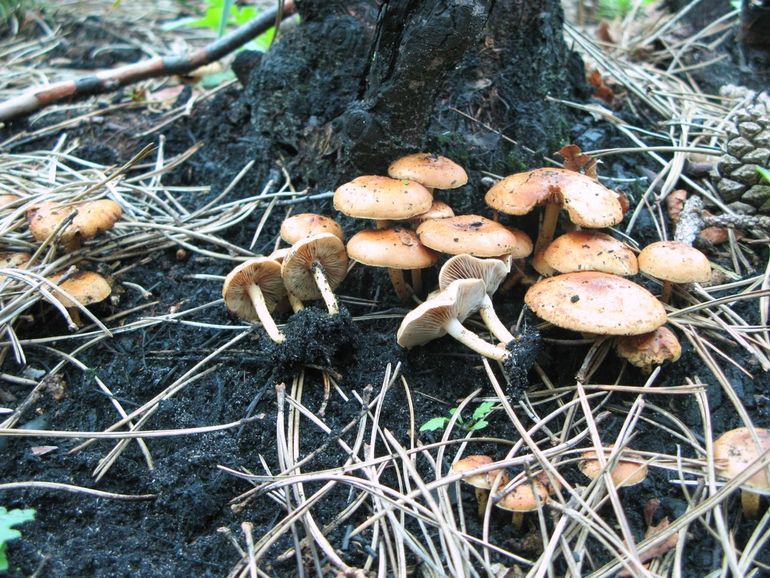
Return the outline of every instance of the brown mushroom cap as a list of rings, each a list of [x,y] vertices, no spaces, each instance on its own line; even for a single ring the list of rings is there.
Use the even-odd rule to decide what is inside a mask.
[[[439,288],[443,290],[453,282],[459,279],[481,279],[484,283],[488,295],[494,294],[508,273],[506,265],[498,259],[482,259],[466,254],[461,254],[453,257],[446,261],[439,272]]]
[[[516,245],[514,250],[510,255],[509,253],[511,259],[523,259],[532,254],[533,248],[533,241],[526,233],[518,229],[511,227],[506,227],[510,233],[512,233],[516,238]]]
[[[357,233],[347,242],[348,257],[363,264],[371,266],[405,270],[421,269],[433,266],[438,259],[438,253],[424,246],[419,240],[415,232],[409,229],[400,227],[394,227],[386,229],[364,230]]]
[[[426,212],[416,216],[409,221],[414,225],[416,225],[424,221],[431,219],[440,219],[454,217],[455,214],[452,208],[444,202],[434,199],[430,209]]]
[[[244,262],[233,269],[227,276],[223,284],[222,295],[227,309],[240,318],[251,321],[258,321],[259,317],[249,295],[249,287],[254,284],[260,288],[268,311],[272,312],[278,303],[286,296],[286,292],[281,275],[281,265],[274,260],[264,257],[257,257]]]
[[[324,233],[305,238],[294,244],[282,263],[282,276],[286,289],[301,300],[321,299],[322,295],[315,282],[312,270],[314,266],[320,265],[332,290],[336,288],[344,279],[347,274],[348,259],[344,243],[337,237],[330,233]]]
[[[647,464],[618,459],[614,467],[611,471],[611,478],[615,487],[626,487],[636,485],[640,483],[646,479],[648,472]],[[601,475],[602,469],[595,450],[590,450],[582,454],[582,459],[578,464],[579,470],[587,477],[593,480]],[[623,450],[622,454],[629,458],[638,456],[627,450]],[[609,445],[604,449],[605,456],[609,456],[613,446]]]
[[[412,218],[429,210],[432,204],[432,194],[422,185],[413,181],[392,179],[388,177],[376,176],[361,176],[339,187],[335,192],[333,202],[335,209],[351,217],[378,220],[404,220]]]
[[[631,364],[648,372],[655,366],[660,365],[666,361],[676,362],[681,355],[681,346],[675,334],[663,325],[652,332],[630,336],[624,336],[618,339],[616,346],[616,350],[619,356],[627,360]]]
[[[498,484],[498,488],[508,484],[509,478],[503,467],[485,472],[467,476],[463,475],[463,481],[478,489],[486,490],[490,491],[499,473],[500,477]],[[494,463],[491,457],[483,455],[470,455],[454,463],[449,471],[453,474],[463,474],[483,466]]]
[[[495,505],[502,509],[513,512],[527,512],[536,510],[547,502],[549,498],[549,492],[547,486],[536,478],[530,480],[526,480],[498,500]]]
[[[427,187],[443,190],[456,188],[465,185],[468,179],[465,170],[455,162],[445,157],[429,153],[415,153],[401,158],[391,163],[388,169],[388,175],[395,179],[405,179],[417,182]]]
[[[290,251],[292,247],[284,247],[274,250],[267,258],[282,264],[285,257]]]
[[[122,208],[112,200],[106,199],[102,199],[64,206],[51,201],[47,201],[34,206],[26,212],[30,230],[36,240],[42,241],[49,237],[61,222],[77,209],[77,214],[72,221],[61,233],[60,240],[65,244],[75,239],[85,240],[90,239],[99,233],[109,230],[122,215]]]
[[[584,227],[595,228],[609,227],[622,222],[623,212],[615,192],[607,188],[588,176],[572,171],[556,168],[541,168],[530,171],[507,176],[491,188],[484,197],[487,205],[496,210],[513,215],[524,215],[532,211],[537,205],[549,203],[562,204],[567,211],[572,222]]]
[[[740,474],[753,462],[770,449],[770,430],[762,428],[754,428],[759,442],[759,448],[748,428],[742,427],[725,432],[714,443],[713,449],[716,469],[718,474],[725,478],[730,479]],[[744,483],[743,487],[765,490],[770,490],[770,478],[768,474],[768,468],[763,468]]]
[[[519,241],[519,237],[504,226],[483,217],[475,215],[462,215],[449,218],[428,220],[420,224],[417,229],[417,234],[421,242],[432,249],[445,253],[455,255],[465,253],[479,257],[496,257],[516,252]]]
[[[19,200],[20,197],[10,194],[4,194],[0,195],[0,207],[13,203],[18,200]]]
[[[560,236],[553,240],[546,249],[543,255],[545,262],[556,271],[563,273],[579,271],[600,271],[617,275],[626,276],[638,274],[638,265],[636,256],[626,244],[606,234],[594,231],[574,231]]]
[[[525,295],[525,302],[536,315],[557,326],[576,331],[605,335],[635,335],[652,331],[666,323],[667,316],[663,305],[647,290],[625,278],[601,272],[575,272],[542,279],[530,288]]]
[[[110,295],[112,290],[110,285],[106,279],[101,275],[95,272],[89,271],[82,271],[74,274],[64,281],[58,284],[58,287],[67,292],[77,302],[85,306],[103,301]],[[54,297],[66,308],[70,309],[78,306],[58,291],[52,290]],[[48,279],[56,284],[63,274],[58,274]]]
[[[8,252],[6,253],[0,253],[0,268],[24,268],[24,265],[30,260],[31,256],[30,254],[21,252]]]
[[[310,236],[321,233],[330,233],[344,241],[344,235],[341,226],[333,219],[323,215],[311,213],[304,213],[290,216],[282,222],[280,229],[280,237],[287,243],[292,245],[304,237]]]
[[[641,251],[638,257],[639,267],[641,271],[658,279],[675,283],[708,282],[711,278],[711,269],[708,259],[703,253],[691,246],[677,241],[658,241],[647,246]]]

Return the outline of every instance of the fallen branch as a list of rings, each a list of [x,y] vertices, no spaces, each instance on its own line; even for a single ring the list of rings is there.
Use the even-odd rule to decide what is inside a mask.
[[[285,0],[281,6],[267,10],[249,22],[210,44],[188,54],[153,58],[113,69],[99,71],[91,75],[34,88],[22,94],[0,103],[0,122],[6,122],[39,110],[49,105],[68,99],[74,99],[113,91],[119,88],[145,79],[169,75],[184,75],[204,65],[218,60],[269,29],[283,18],[295,12],[294,0]]]

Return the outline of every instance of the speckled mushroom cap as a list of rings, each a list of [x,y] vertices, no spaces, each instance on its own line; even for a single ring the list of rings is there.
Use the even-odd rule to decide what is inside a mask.
[[[511,227],[506,227],[511,234],[513,234],[516,239],[516,245],[513,252],[509,255],[511,259],[523,259],[532,254],[533,248],[533,241],[526,233],[518,229]]]
[[[19,198],[19,197],[15,195],[9,194],[4,194],[0,195],[0,208],[4,206],[12,203],[20,199]]]
[[[72,205],[63,206],[51,201],[47,201],[34,206],[26,212],[30,230],[36,240],[43,241],[55,231],[58,225],[76,209],[77,214],[72,221],[61,233],[60,239],[65,244],[76,238],[83,240],[91,239],[99,233],[109,230],[122,215],[122,208],[112,200],[106,199],[88,201]]]
[[[595,231],[574,231],[560,236],[553,240],[544,251],[543,258],[548,265],[557,271],[563,273],[579,271],[599,271],[624,276],[630,276],[638,273],[638,265],[636,256],[626,244],[606,234]]]
[[[497,259],[484,259],[465,254],[461,254],[453,257],[446,261],[439,272],[439,288],[443,290],[453,282],[459,279],[480,279],[484,282],[487,294],[491,296],[496,292],[499,286],[508,274],[508,270],[504,262]]]
[[[401,227],[394,227],[386,229],[366,230],[358,232],[348,241],[347,250],[349,258],[366,265],[394,269],[410,270],[427,268],[432,266],[438,261],[438,253],[424,246],[419,240],[415,232],[409,229]]]
[[[397,343],[404,348],[410,348],[424,344],[441,337],[447,333],[445,326],[448,321],[452,319],[463,320],[479,308],[485,296],[485,287],[483,281],[474,279],[467,279],[454,281],[445,289],[427,300],[411,311],[404,317],[397,334]]]
[[[476,488],[490,491],[499,473],[498,487],[502,487],[508,483],[509,477],[503,468],[500,468],[467,476],[463,475],[463,481]],[[453,474],[462,474],[493,463],[492,457],[483,455],[470,455],[454,463],[449,471]]]
[[[635,461],[626,461],[618,459],[610,474],[615,487],[626,487],[636,485],[647,479],[648,469],[646,464]],[[578,461],[578,468],[585,476],[593,480],[601,474],[602,470],[600,463],[594,450],[590,450],[582,454],[580,463]],[[604,449],[605,456],[609,457],[613,445],[609,445]],[[629,458],[637,456],[627,450],[623,450],[622,454]]]
[[[410,220],[411,225],[416,225],[424,221],[431,219],[440,219],[454,217],[455,214],[452,208],[444,202],[434,199],[430,209],[426,212],[416,216]]]
[[[24,265],[30,260],[31,256],[30,254],[21,252],[7,252],[5,253],[0,253],[0,268],[24,268]]]
[[[534,511],[549,501],[549,492],[547,486],[536,478],[523,482],[497,501],[495,505],[502,509],[513,512],[525,512]]]
[[[622,208],[616,194],[593,179],[580,173],[558,168],[541,168],[530,171],[507,176],[495,185],[486,193],[485,200],[488,206],[503,213],[514,215],[528,214],[538,205],[548,203],[562,204],[567,211],[572,222],[581,226],[591,228],[600,228],[612,226],[621,222],[623,218]]]
[[[575,331],[606,335],[634,335],[650,332],[666,323],[667,317],[664,307],[649,291],[625,278],[601,272],[577,272],[559,275],[538,281],[525,293],[525,302],[537,316],[557,326]]]
[[[658,279],[675,283],[708,282],[711,278],[711,269],[708,259],[703,253],[691,246],[677,241],[658,241],[643,248],[638,257],[640,271]]]
[[[416,182],[403,179],[399,180],[381,176],[361,176],[341,186],[335,191],[333,202],[335,209],[351,217],[378,220],[404,220],[412,218],[429,210],[432,204],[432,194],[422,185]]]
[[[714,443],[713,447],[716,470],[719,475],[727,479],[732,479],[741,473],[753,462],[770,449],[770,430],[763,428],[755,428],[759,443],[758,447],[748,428],[742,427],[724,433]],[[763,468],[744,483],[743,487],[759,489],[770,490],[770,479],[767,468]]]
[[[249,295],[249,287],[255,285],[260,288],[268,311],[272,312],[278,303],[286,296],[286,292],[281,275],[281,265],[274,260],[264,257],[257,257],[244,262],[233,269],[227,276],[223,284],[222,295],[227,309],[240,318],[251,321],[258,321],[259,318]]]
[[[315,282],[312,270],[313,266],[318,265],[322,267],[330,287],[333,291],[344,279],[347,274],[348,259],[344,243],[337,237],[330,233],[323,233],[314,236],[305,238],[294,244],[282,263],[282,276],[286,289],[301,300],[309,300],[320,299],[322,296]]]
[[[57,285],[69,294],[75,301],[85,306],[103,301],[111,294],[112,290],[110,285],[104,277],[96,272],[88,271],[82,271],[74,274],[64,281]],[[54,297],[66,308],[72,308],[77,307],[75,303],[56,290],[51,290]],[[58,274],[48,279],[56,284],[63,274]]]
[[[668,327],[662,326],[651,332],[632,336],[624,336],[618,339],[616,345],[617,354],[633,365],[649,372],[653,366],[660,365],[666,361],[676,362],[681,357],[681,346],[675,334]]]
[[[344,241],[344,235],[341,226],[333,219],[323,215],[312,213],[304,213],[290,216],[282,222],[280,229],[280,236],[287,243],[292,245],[304,237],[310,236],[321,233],[330,233]]]
[[[441,190],[452,189],[465,185],[468,179],[466,172],[461,166],[446,157],[429,153],[415,153],[401,158],[391,163],[388,169],[388,175],[395,179],[405,179],[415,181],[427,187]]]
[[[462,215],[444,219],[434,219],[423,222],[417,227],[417,235],[422,243],[434,250],[453,255],[465,253],[480,257],[496,257],[509,254],[517,251],[518,237],[503,225],[477,215]]]

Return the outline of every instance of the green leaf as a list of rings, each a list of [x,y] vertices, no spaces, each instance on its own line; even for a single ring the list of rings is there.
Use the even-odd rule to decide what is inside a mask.
[[[472,418],[474,421],[486,417],[492,410],[494,406],[494,402],[487,401],[480,404],[476,409],[473,414]]]
[[[0,571],[4,571],[8,569],[8,561],[6,555],[6,542],[21,537],[21,532],[11,527],[29,521],[34,520],[35,514],[35,509],[26,509],[24,510],[16,509],[9,511],[4,507],[0,507]]]
[[[428,431],[434,431],[439,430],[444,428],[449,419],[444,417],[437,417],[429,420],[420,427],[419,431],[423,432]]]
[[[468,431],[475,431],[480,430],[486,428],[489,424],[489,422],[483,419],[480,419],[476,421],[468,428]]]
[[[762,167],[757,166],[756,169],[757,173],[765,180],[769,183],[770,183],[770,170],[767,169]]]

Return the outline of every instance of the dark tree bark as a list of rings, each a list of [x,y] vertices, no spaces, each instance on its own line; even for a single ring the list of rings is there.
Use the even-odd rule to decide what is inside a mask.
[[[257,135],[257,153],[282,157],[293,173],[309,183],[333,186],[341,179],[365,173],[384,173],[391,159],[422,148],[446,153],[464,163],[482,157],[483,168],[504,171],[517,162],[511,148],[485,129],[469,123],[449,107],[459,107],[535,150],[552,152],[566,136],[563,111],[545,101],[545,95],[562,96],[573,92],[579,81],[571,81],[567,66],[571,64],[574,78],[582,78],[581,62],[571,58],[561,36],[562,16],[559,0],[296,0],[302,23],[279,41],[251,73],[245,95],[252,108],[252,123]]]

